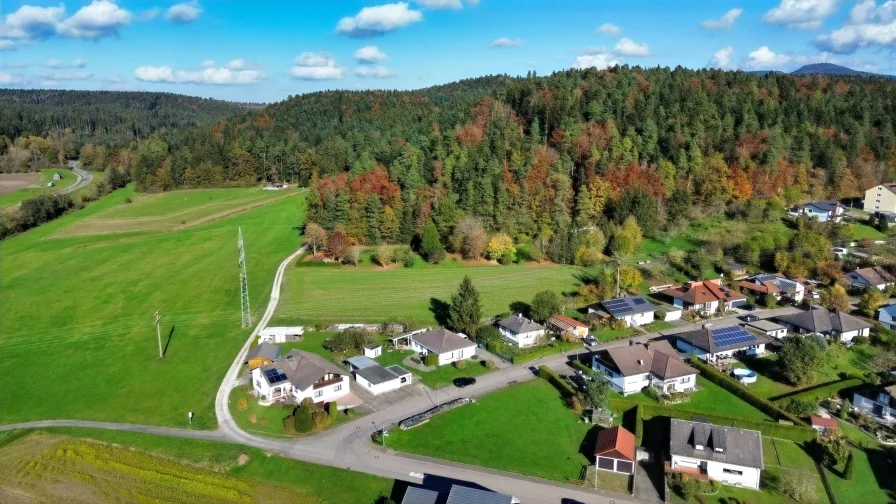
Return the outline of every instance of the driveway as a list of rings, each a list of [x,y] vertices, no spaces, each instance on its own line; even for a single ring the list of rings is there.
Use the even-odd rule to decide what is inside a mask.
[[[425,386],[421,383],[413,383],[397,389],[375,395],[369,392],[359,385],[353,380],[351,386],[351,392],[363,401],[365,405],[374,411],[379,411],[390,407],[395,406],[420,396],[426,395]]]

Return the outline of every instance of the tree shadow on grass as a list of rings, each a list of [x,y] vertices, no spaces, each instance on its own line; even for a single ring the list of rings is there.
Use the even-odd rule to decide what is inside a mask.
[[[598,434],[606,428],[596,425],[589,429],[580,445],[579,453],[584,456],[590,463],[594,463],[596,442]]]
[[[510,303],[509,307],[512,315],[520,314],[528,318],[531,308],[529,304],[525,302],[521,301],[515,301]]]
[[[770,359],[754,357],[745,357],[740,360],[751,370],[762,376],[775,382],[784,384],[791,388],[792,386],[787,379],[778,368],[777,362]]]
[[[443,327],[447,325],[449,316],[449,311],[450,305],[446,302],[436,298],[430,298],[430,311],[438,324]]]

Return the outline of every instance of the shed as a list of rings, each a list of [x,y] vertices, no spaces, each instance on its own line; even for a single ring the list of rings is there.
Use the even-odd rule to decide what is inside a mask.
[[[382,344],[371,344],[364,346],[363,350],[364,356],[371,358],[379,357],[382,353]]]
[[[55,172],[53,176],[53,180],[62,180],[62,176],[59,172]]]
[[[283,343],[301,340],[305,328],[301,326],[293,326],[291,327],[266,327],[260,331],[258,341],[260,343],[266,341],[273,343]]]
[[[622,427],[614,427],[598,433],[595,447],[596,469],[625,474],[634,474],[635,452],[635,438],[633,434]]]
[[[258,367],[269,364],[281,357],[281,348],[266,341],[258,345],[249,349],[246,359],[247,360],[243,363],[248,365],[248,370],[250,371]]]
[[[371,366],[362,367],[355,370],[355,377],[356,381],[360,386],[374,395],[376,395],[400,388],[412,382],[411,373],[402,367],[395,365],[384,368],[378,364]]]
[[[810,418],[812,427],[820,433],[825,434],[839,432],[839,426],[836,420],[829,418],[825,418],[817,416],[811,416]]]

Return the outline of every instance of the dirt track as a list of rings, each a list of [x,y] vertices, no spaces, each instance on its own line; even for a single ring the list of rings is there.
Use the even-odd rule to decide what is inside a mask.
[[[39,181],[41,176],[40,172],[32,172],[30,173],[16,173],[0,174],[0,195],[6,194],[31,185]]]

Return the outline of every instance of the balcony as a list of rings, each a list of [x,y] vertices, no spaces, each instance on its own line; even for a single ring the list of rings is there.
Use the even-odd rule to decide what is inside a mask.
[[[706,471],[702,469],[693,467],[679,466],[672,468],[670,460],[669,461],[664,462],[664,472],[667,474],[675,473],[686,474],[691,477],[693,477],[701,481],[707,481],[710,479]]]
[[[341,375],[337,375],[329,380],[323,380],[318,382],[313,385],[313,389],[318,389],[326,387],[334,384],[341,383],[343,379]]]

